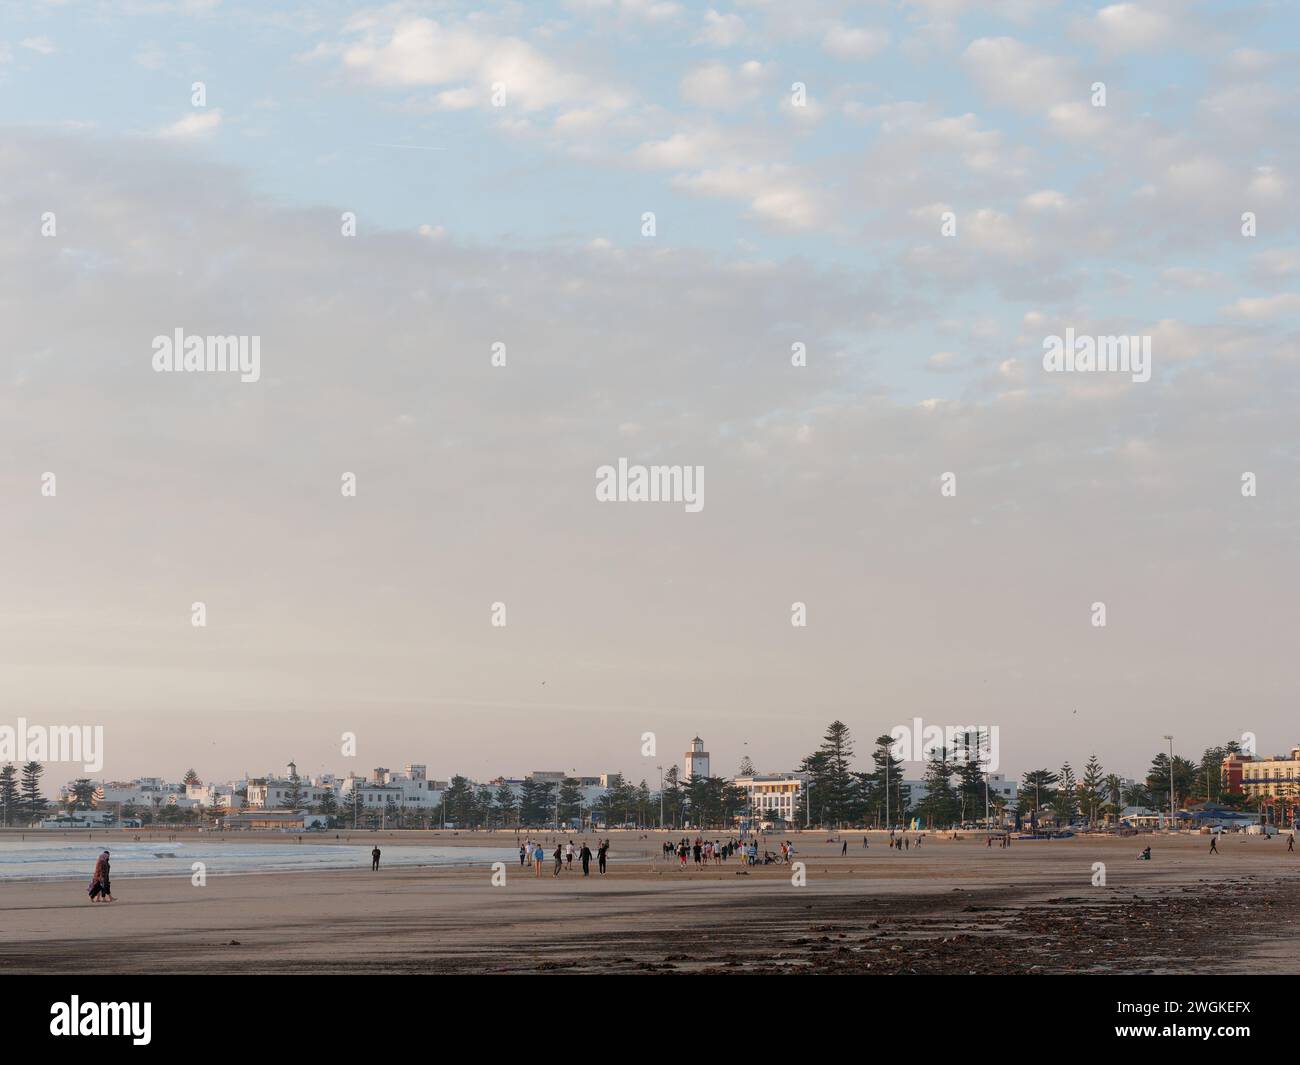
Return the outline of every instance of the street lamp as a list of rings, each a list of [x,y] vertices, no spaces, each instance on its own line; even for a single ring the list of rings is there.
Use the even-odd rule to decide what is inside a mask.
[[[891,829],[890,818],[889,796],[890,782],[889,774],[890,772],[890,763],[892,756],[892,742],[885,745],[884,756],[885,778],[886,822],[885,829]]]
[[[660,787],[659,791],[660,797],[660,829],[664,829],[664,786],[663,767],[660,765],[656,767],[659,771],[660,777]]]
[[[1173,735],[1163,735],[1169,742],[1169,767],[1170,789],[1170,826],[1171,832],[1174,827],[1174,770],[1173,739]]]

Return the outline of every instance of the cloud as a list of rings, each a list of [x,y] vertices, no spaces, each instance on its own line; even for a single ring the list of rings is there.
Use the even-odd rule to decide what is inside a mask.
[[[830,54],[838,58],[848,60],[867,60],[875,57],[885,50],[891,38],[887,31],[876,29],[837,25],[828,30],[822,41],[823,48]]]
[[[1273,319],[1282,316],[1300,313],[1300,294],[1292,293],[1283,293],[1265,297],[1243,297],[1236,300],[1225,312],[1233,316],[1256,321]]]
[[[810,184],[790,168],[780,165],[756,164],[723,166],[673,178],[676,187],[701,195],[741,199],[747,202],[754,217],[783,229],[806,229],[825,224],[826,216]]]
[[[1096,13],[1093,25],[1094,37],[1102,47],[1120,52],[1149,50],[1168,43],[1174,26],[1171,20],[1164,14],[1148,6],[1134,3],[1121,3],[1103,7]]]
[[[751,60],[734,67],[721,63],[708,63],[695,67],[683,77],[680,88],[683,99],[697,106],[715,110],[732,110],[751,103],[758,98],[768,77],[765,67],[759,61]]]
[[[995,102],[1026,112],[1043,112],[1052,105],[1084,95],[1087,88],[1072,72],[1073,63],[1045,53],[1012,37],[978,38],[968,46],[962,56],[963,64],[978,87]]]
[[[529,113],[575,103],[615,110],[625,105],[626,99],[613,88],[599,86],[580,74],[557,65],[535,47],[518,37],[492,34],[466,25],[444,25],[428,18],[405,16],[394,18],[372,16],[355,18],[347,25],[345,43],[316,50],[310,57],[337,56],[344,69],[355,77],[380,88],[411,88],[451,86],[451,94],[438,97],[442,103],[459,107],[472,98],[484,107],[491,106],[494,87],[501,86],[510,105]]]
[[[745,23],[742,17],[734,13],[722,14],[712,8],[705,12],[700,30],[695,40],[696,44],[707,44],[722,48],[731,47],[741,42],[744,38],[746,30]]]
[[[222,123],[222,113],[220,109],[213,108],[192,111],[173,123],[159,130],[155,136],[163,139],[178,140],[194,140],[206,138],[215,133]]]

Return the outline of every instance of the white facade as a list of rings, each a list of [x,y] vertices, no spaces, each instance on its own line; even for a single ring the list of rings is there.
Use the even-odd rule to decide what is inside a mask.
[[[393,772],[381,767],[374,769],[371,780],[351,773],[338,783],[338,805],[345,811],[355,806],[361,809],[384,809],[391,805],[401,809],[423,810],[436,808],[442,802],[442,789],[433,786],[441,782],[428,780],[424,765],[408,765],[403,772]]]
[[[781,819],[790,822],[798,821],[800,815],[804,782],[801,776],[794,774],[765,774],[735,778],[735,786],[744,790],[748,797],[746,813],[752,810],[755,819],[760,821]]]
[[[272,810],[285,806],[290,800],[295,788],[295,782],[289,780],[273,778],[256,778],[248,782],[247,793],[247,804],[250,809],[259,809]],[[296,783],[298,794],[297,806],[313,805],[320,802],[330,791],[300,779]]]

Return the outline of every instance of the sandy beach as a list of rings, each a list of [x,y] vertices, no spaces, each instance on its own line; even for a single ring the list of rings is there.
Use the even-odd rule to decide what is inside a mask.
[[[1287,852],[1285,839],[1228,835],[1213,856],[1205,836],[1082,837],[987,847],[983,836],[927,837],[921,847],[900,853],[886,848],[884,834],[844,833],[848,855],[821,833],[791,834],[807,883],[795,887],[789,867],[724,865],[682,870],[659,857],[664,834],[613,832],[609,875],[584,878],[577,866],[554,879],[549,860],[541,880],[512,860],[503,886],[493,886],[491,866],[382,868],[222,876],[211,867],[205,886],[193,886],[188,876],[114,878],[114,904],[89,904],[84,879],[0,884],[0,970],[32,973],[627,972],[1092,972],[1279,973],[1299,970],[1300,854]],[[301,846],[375,845],[390,854],[407,845],[518,848],[513,833],[360,833],[304,840]],[[284,845],[285,836],[226,837],[244,847],[253,839]],[[1105,863],[1106,885],[1093,886],[1095,862]],[[1150,843],[1152,862],[1134,859]]]

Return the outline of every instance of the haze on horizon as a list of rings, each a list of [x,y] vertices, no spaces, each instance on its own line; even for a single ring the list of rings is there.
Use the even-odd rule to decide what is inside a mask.
[[[998,725],[1005,774],[1098,756],[1109,771],[1140,777],[1170,732],[1186,758],[1252,731],[1265,753],[1295,744],[1300,306],[1294,201],[1297,178],[1295,12],[1266,3],[1223,14],[1211,3],[916,0],[896,4],[578,0],[519,6],[204,3],[40,6],[11,13],[0,48],[0,294],[7,328],[0,364],[1,723],[103,724],[106,777],[257,774],[294,760],[309,775],[426,762],[431,776],[616,771],[651,782],[701,735],[717,772],[793,769],[836,717],[850,725],[864,766],[874,737],[906,722]],[[596,501],[596,469],[622,459],[705,468],[704,508]],[[1152,337],[1152,378],[1042,372],[1043,338],[1065,332]],[[153,337],[185,333],[260,336],[261,378],[152,371]],[[642,733],[657,734],[658,757],[640,756]],[[46,790],[77,772],[50,766]],[[338,755],[350,730],[359,756]]]

